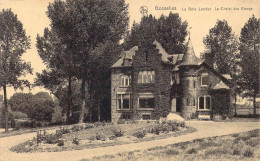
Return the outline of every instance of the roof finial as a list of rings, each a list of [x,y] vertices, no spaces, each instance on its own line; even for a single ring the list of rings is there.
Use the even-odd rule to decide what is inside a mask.
[[[191,26],[189,29],[189,41],[190,39],[190,31],[192,28]]]

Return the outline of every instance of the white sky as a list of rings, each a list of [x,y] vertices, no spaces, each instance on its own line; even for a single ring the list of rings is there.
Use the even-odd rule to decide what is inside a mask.
[[[209,29],[213,27],[216,23],[217,19],[221,20],[225,19],[232,28],[235,33],[239,36],[241,29],[244,25],[253,14],[258,18],[260,14],[260,0],[198,0],[194,1],[190,0],[126,0],[126,3],[129,3],[129,11],[130,19],[129,26],[131,27],[134,20],[139,23],[142,16],[139,10],[141,6],[148,6],[148,14],[151,14],[158,18],[161,14],[168,15],[170,11],[174,13],[178,13],[182,19],[187,21],[190,27],[192,27],[191,32],[191,38],[196,55],[199,57],[200,53],[204,51],[203,37],[204,37],[209,33]],[[36,72],[41,72],[45,67],[37,53],[36,45],[36,38],[37,34],[43,35],[43,29],[49,26],[49,20],[46,15],[47,7],[49,3],[55,0],[0,0],[0,9],[6,8],[11,8],[14,13],[17,14],[18,18],[23,24],[27,34],[31,37],[31,48],[23,56],[24,61],[30,61],[33,69],[34,75],[29,75],[25,77],[33,84]],[[157,10],[155,9],[161,7],[176,7],[176,10]],[[8,98],[13,95],[14,91],[12,87],[7,89]],[[42,88],[36,87],[30,91],[34,93],[45,90]],[[199,8],[211,8],[210,11],[199,11]],[[241,7],[248,8],[252,8],[252,10],[241,10]],[[231,8],[231,10],[221,10],[221,7]],[[196,11],[189,11],[189,8],[196,8]],[[234,6],[240,9],[238,10],[233,10]],[[23,92],[29,92],[26,88]],[[218,11],[214,10],[219,7]],[[186,11],[182,11],[185,9],[186,7]]]

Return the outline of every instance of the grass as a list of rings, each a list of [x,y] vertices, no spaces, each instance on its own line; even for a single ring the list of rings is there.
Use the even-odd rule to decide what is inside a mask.
[[[90,159],[93,161],[105,160],[103,161],[126,160],[132,161],[139,160],[137,161],[146,160],[181,160],[185,161],[194,160],[259,160],[260,156],[260,129],[251,131],[242,133],[240,133],[223,136],[199,139],[187,142],[180,143],[164,146],[160,146],[152,148],[142,151],[134,151],[130,152],[120,153],[116,155],[109,155],[97,157]],[[235,140],[238,138],[247,138],[245,139],[239,139],[239,141]],[[79,160],[82,161],[88,161],[90,160],[84,159]]]
[[[74,132],[66,133],[68,134],[63,134],[61,139],[65,141],[63,146],[59,146],[57,145],[55,146],[44,144],[44,146],[34,146],[33,145],[34,149],[29,149],[33,152],[50,152],[63,151],[78,150],[89,148],[103,147],[110,146],[134,143],[153,140],[176,136],[184,135],[188,133],[195,132],[196,129],[189,127],[184,128],[180,128],[180,130],[172,132],[163,132],[159,135],[148,133],[151,129],[156,127],[159,125],[155,123],[139,123],[137,124],[123,124],[100,126],[83,130],[74,130]],[[11,150],[19,153],[24,152],[28,152],[27,148],[28,148],[27,144],[19,144],[11,149]],[[134,137],[134,133],[139,130],[140,131],[141,129],[148,132],[144,137]]]

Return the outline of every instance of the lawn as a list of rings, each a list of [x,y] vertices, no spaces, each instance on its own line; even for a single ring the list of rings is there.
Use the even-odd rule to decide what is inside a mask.
[[[107,155],[99,157],[95,157],[90,160],[97,161],[101,160],[104,161],[125,160],[134,161],[157,160],[161,160],[166,161],[175,160],[177,161],[182,160],[186,161],[193,160],[252,160],[260,160],[260,128],[249,132],[239,133],[224,136],[199,139],[192,141],[160,147],[151,148],[144,151],[134,151],[125,153],[121,153],[114,155]],[[90,161],[85,159],[81,159],[80,161]]]
[[[47,134],[41,139],[45,141],[43,141],[37,145],[35,139],[19,144],[10,150],[20,153],[21,152],[51,152],[58,151],[79,150],[87,148],[91,148],[109,146],[125,144],[133,143],[152,140],[182,135],[196,131],[196,129],[190,127],[186,127],[185,123],[181,124],[179,123],[175,123],[171,125],[165,124],[161,124],[149,122],[150,123],[144,122],[146,123],[117,124],[114,125],[110,123],[102,125],[86,124],[76,125],[69,129],[61,129],[54,134]]]

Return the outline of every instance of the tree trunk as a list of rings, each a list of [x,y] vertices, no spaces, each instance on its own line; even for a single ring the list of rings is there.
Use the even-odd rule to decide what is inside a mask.
[[[97,100],[97,106],[98,110],[97,108],[98,112],[98,122],[102,121],[101,120],[100,113],[100,101],[98,97]]]
[[[67,118],[66,122],[68,125],[70,121],[71,111],[72,100],[72,96],[71,81],[71,76],[69,76],[68,87],[68,102],[67,106],[68,104],[67,111]]]
[[[85,84],[86,80],[85,82],[85,76],[83,76],[81,88],[81,97],[82,101],[81,110],[80,114],[79,123],[83,123],[85,107],[86,103],[85,97],[86,93],[85,88]]]
[[[5,112],[5,132],[8,132],[8,112],[7,97],[6,85],[5,83],[3,87],[4,93],[4,98]]]
[[[235,92],[235,116],[237,116],[237,104],[236,106],[237,100],[237,94]]]
[[[256,116],[256,92],[254,92],[253,99],[253,104],[254,112],[254,116]]]

